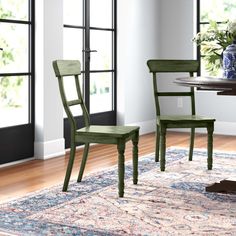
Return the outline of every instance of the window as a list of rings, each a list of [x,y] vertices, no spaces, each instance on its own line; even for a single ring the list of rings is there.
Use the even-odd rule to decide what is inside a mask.
[[[0,49],[0,80],[0,138],[2,141],[0,144],[0,155],[1,157],[0,164],[33,156],[34,126],[34,42],[34,0],[0,0]]]
[[[227,20],[231,20],[236,18],[236,4],[235,0],[197,0],[197,32],[201,32],[205,30],[209,27],[210,21],[216,21],[219,26],[219,29],[222,25],[224,28]],[[197,55],[201,62],[201,72],[200,70],[201,75],[206,76],[217,76],[221,77],[222,73],[221,69],[219,69],[212,71],[210,71],[206,68],[208,68],[208,64],[206,60],[204,60],[205,55],[201,54],[200,49],[199,47],[198,50]]]

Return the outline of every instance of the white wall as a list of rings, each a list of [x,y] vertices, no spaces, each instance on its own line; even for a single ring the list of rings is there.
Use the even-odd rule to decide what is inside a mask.
[[[36,33],[36,58],[35,96],[35,152],[34,156],[37,158],[43,159],[64,154],[63,121],[63,110],[59,96],[58,85],[52,67],[52,61],[59,58],[62,58],[63,52],[63,0],[42,0],[40,1],[36,1],[36,27],[35,25]]]
[[[118,91],[118,124],[136,124],[141,126],[141,133],[145,133],[154,131],[154,118],[155,120],[151,76],[148,71],[146,63],[148,59],[158,57],[160,48],[159,25],[160,21],[159,6],[159,1],[155,0],[118,0],[118,7],[118,68],[117,79],[118,83],[117,87]]]
[[[178,58],[187,59],[193,59],[193,45],[191,41],[194,35],[193,30],[193,13],[194,15],[193,4],[194,0],[160,0],[160,10],[159,12],[161,21],[160,30],[160,36],[161,40],[160,44],[161,46],[160,48],[161,58],[174,59],[180,59]]]
[[[160,0],[160,16],[161,20],[160,27],[160,59],[194,59],[194,52],[192,40],[194,33],[193,24],[194,26],[194,9],[193,4],[194,0],[180,0],[176,1],[170,0]],[[165,98],[160,99],[162,114],[189,114],[190,111],[189,106],[188,98],[183,98],[184,107],[177,107],[177,97],[173,97],[169,99]],[[173,79],[177,76],[188,76],[188,74],[162,74],[158,76],[164,78],[158,81],[158,85],[160,90],[167,91],[184,90],[188,90],[190,89],[177,86],[173,83]]]

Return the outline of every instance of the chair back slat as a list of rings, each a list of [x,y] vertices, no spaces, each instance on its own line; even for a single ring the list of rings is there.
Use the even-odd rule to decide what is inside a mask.
[[[152,59],[154,60],[148,60],[147,64],[149,68],[150,72],[154,73],[163,72],[197,72],[197,71],[199,67],[199,62],[196,60],[158,60]]]
[[[80,75],[81,73],[81,66],[80,61],[76,60],[58,60],[53,62],[53,66],[55,73],[57,77],[61,76],[61,77],[65,76]]]
[[[191,92],[157,92],[157,96],[191,96]]]
[[[58,80],[60,93],[63,105],[64,108],[66,113],[73,133],[74,134],[77,129],[78,129],[76,120],[75,119],[73,113],[71,109],[71,106],[80,105],[83,114],[84,122],[84,123],[87,128],[90,124],[89,114],[85,105],[81,91],[80,86],[79,80],[79,76],[81,73],[80,62],[77,60],[55,60],[57,61],[53,61],[53,65],[54,71]],[[73,100],[68,100],[65,91],[64,84],[67,80],[64,78],[73,76],[74,77],[77,96],[77,98]]]
[[[158,91],[158,87],[157,78],[159,78],[156,73],[176,73],[185,72],[189,73],[189,76],[193,76],[194,73],[198,71],[199,67],[199,62],[196,60],[160,60],[152,59],[147,61],[147,63],[149,70],[153,75],[153,88],[155,101],[156,111],[156,115],[161,115],[159,100],[159,96],[190,96],[191,100],[191,111],[192,115],[195,115],[195,105],[194,88],[190,88],[190,92],[179,92],[181,91],[174,92],[170,92],[166,91],[160,92]]]
[[[80,105],[82,102],[80,99],[75,100],[67,101],[68,106]]]

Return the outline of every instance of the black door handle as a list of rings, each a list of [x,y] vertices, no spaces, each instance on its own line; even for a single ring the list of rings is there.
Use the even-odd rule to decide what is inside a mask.
[[[85,49],[81,51],[88,53],[93,52],[97,52],[97,50],[95,50]]]

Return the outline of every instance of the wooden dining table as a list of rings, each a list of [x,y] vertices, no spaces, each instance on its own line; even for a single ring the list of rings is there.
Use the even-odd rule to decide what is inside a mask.
[[[198,89],[196,90],[216,91],[217,95],[227,95],[236,96],[236,80],[231,80],[223,78],[207,77],[200,76],[196,77],[189,77],[177,78],[174,80],[174,84],[175,83],[182,86],[192,87],[196,87]],[[223,180],[222,180],[218,183],[213,183],[208,186],[206,186],[206,191],[209,192],[231,193],[232,193],[236,194],[236,179],[225,179]]]

